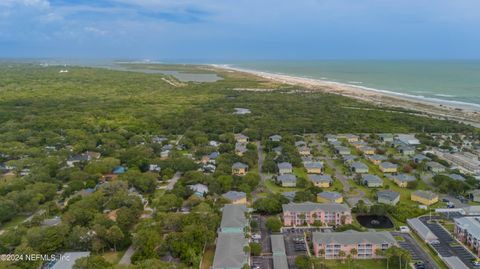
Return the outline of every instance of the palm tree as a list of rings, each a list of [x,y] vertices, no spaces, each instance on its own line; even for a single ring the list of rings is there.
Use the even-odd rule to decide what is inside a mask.
[[[401,255],[405,261],[405,269],[407,269],[407,264],[411,261],[412,257],[410,252],[404,249],[402,249]]]
[[[340,250],[339,253],[339,257],[341,257],[343,259],[346,255],[346,253],[342,250]]]
[[[358,253],[358,250],[356,248],[352,248],[350,251],[350,254],[353,256],[351,257],[356,257]]]
[[[325,253],[325,249],[320,249],[319,251],[319,255],[322,257],[324,257]]]

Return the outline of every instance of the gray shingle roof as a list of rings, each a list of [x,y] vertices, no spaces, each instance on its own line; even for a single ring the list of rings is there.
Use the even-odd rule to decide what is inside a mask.
[[[394,169],[398,168],[398,165],[390,162],[382,162],[381,164],[380,162],[380,167],[389,169],[392,168],[396,168]]]
[[[381,180],[378,176],[370,174],[366,174],[362,176],[364,182],[373,183],[379,183],[383,184],[382,178]]]
[[[330,175],[321,175],[309,174],[308,176],[309,180],[315,183],[330,182],[332,182],[333,181]]]
[[[292,167],[292,164],[291,164],[287,162],[280,162],[282,163],[278,163],[278,168],[281,169],[290,169],[291,171]]]
[[[296,182],[297,179],[295,175],[291,174],[285,174],[277,176],[277,180],[284,183],[292,183]]]
[[[384,190],[386,191],[381,191],[377,192],[377,197],[392,201],[396,200],[400,195],[398,192],[393,191],[389,190]]]
[[[228,204],[223,207],[222,212],[222,218],[220,228],[236,227],[240,227],[242,228],[247,226],[248,222],[245,215],[245,212],[247,212],[247,207],[244,205],[238,205]]]
[[[385,243],[392,244],[396,244],[396,241],[393,237],[389,232],[364,232],[348,231],[343,232],[326,233],[314,232],[313,235],[313,241],[319,244],[329,244],[336,243],[345,245],[352,244],[366,243],[377,244],[381,244]]]
[[[244,192],[233,191],[229,191],[229,192],[223,194],[222,197],[226,198],[227,199],[232,201],[244,198],[245,196],[246,198],[246,193]]]
[[[77,260],[81,258],[90,256],[90,252],[67,252],[63,254],[66,257],[68,257],[68,259],[62,259],[56,262],[51,269],[72,269],[76,261]]]
[[[298,212],[322,211],[333,212],[350,212],[350,208],[346,205],[345,204],[331,203],[321,203],[305,202],[303,203],[291,203],[282,205],[283,211]]]
[[[415,194],[416,195],[430,200],[431,199],[432,199],[438,196],[438,195],[434,193],[431,191],[418,190],[414,192],[411,194]]]
[[[394,178],[395,179],[402,182],[409,182],[414,181],[417,179],[414,176],[407,174],[402,173],[402,174],[395,175],[393,176]]]
[[[342,197],[342,195],[340,193],[332,191],[324,191],[317,194],[317,195],[323,198],[330,200],[335,200]]]
[[[355,162],[351,164],[351,167],[356,170],[363,170],[368,169],[368,166],[365,164],[361,162]]]
[[[248,168],[248,165],[240,162],[237,162],[233,164],[232,167],[233,168],[235,169]]]
[[[244,251],[244,246],[248,244],[248,241],[245,237],[243,233],[219,233],[217,241],[214,259],[212,267],[213,269],[236,268],[243,268],[244,263],[248,261],[248,255]]]
[[[322,162],[306,162],[304,165],[306,169],[319,169],[323,168],[323,166]]]

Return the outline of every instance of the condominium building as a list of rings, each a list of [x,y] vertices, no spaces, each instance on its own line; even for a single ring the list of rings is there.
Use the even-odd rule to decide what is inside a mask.
[[[323,224],[334,226],[353,223],[350,209],[346,204],[330,203],[321,203],[305,202],[303,203],[291,203],[283,205],[283,221],[285,226],[302,226],[307,223],[311,225],[316,221],[319,221]]]

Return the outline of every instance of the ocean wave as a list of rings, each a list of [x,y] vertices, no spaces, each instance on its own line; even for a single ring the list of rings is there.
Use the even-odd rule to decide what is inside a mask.
[[[452,98],[457,97],[455,95],[443,94],[434,94],[435,96],[442,97]]]
[[[363,82],[355,81],[349,81],[346,83],[353,84],[363,84]]]

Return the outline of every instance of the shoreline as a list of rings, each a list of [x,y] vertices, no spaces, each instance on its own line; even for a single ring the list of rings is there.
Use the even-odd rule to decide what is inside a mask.
[[[272,73],[261,71],[238,68],[227,65],[210,65],[216,68],[246,73],[251,74],[266,79],[285,84],[302,86],[312,90],[341,95],[376,104],[396,107],[400,107],[425,113],[433,117],[460,121],[472,125],[476,127],[480,127],[480,105],[465,103],[440,99],[426,98],[388,91],[331,81],[281,74]]]

